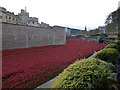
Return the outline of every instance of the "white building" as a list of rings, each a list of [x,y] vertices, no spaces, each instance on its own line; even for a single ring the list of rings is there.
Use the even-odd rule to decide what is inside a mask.
[[[100,31],[100,33],[105,33],[105,26],[100,26],[98,27]]]
[[[39,26],[38,19],[39,18],[33,17],[29,17],[29,13],[25,10],[21,9],[21,13],[18,13],[19,21],[20,24],[32,26]]]

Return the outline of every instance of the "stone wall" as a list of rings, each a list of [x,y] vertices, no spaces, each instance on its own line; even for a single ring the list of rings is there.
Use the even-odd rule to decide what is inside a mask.
[[[64,30],[64,28],[54,27],[46,28],[34,27],[30,26],[18,25],[14,24],[2,23],[2,49],[8,49],[21,48],[25,48],[38,46],[53,45],[58,45],[65,44],[66,40],[66,34]]]
[[[2,49],[2,23],[0,23],[0,50]],[[2,51],[0,51],[0,52],[1,52]]]

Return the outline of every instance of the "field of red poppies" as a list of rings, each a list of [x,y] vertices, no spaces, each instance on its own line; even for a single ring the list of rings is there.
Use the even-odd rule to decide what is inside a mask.
[[[47,81],[53,78],[65,68],[72,63],[77,59],[78,59],[90,56],[93,52],[95,50],[97,51],[105,47],[105,45],[91,42],[81,40],[77,39],[68,39],[66,44],[64,45],[54,45],[37,47],[27,48],[18,49],[4,50],[2,52],[2,68],[3,72],[2,75],[2,79],[3,83],[2,84],[3,88],[34,88]]]

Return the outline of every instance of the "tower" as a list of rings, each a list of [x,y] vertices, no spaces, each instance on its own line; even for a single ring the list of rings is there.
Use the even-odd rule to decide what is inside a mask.
[[[85,29],[84,32],[86,36],[87,34],[87,27],[85,25]]]
[[[25,11],[27,14],[27,10],[25,5]]]
[[[85,25],[85,31],[87,31],[87,27]]]
[[[25,10],[23,9],[21,9],[21,13],[18,14],[20,20],[20,24],[26,25],[27,23],[27,21],[29,17],[29,12],[28,14],[25,6]]]

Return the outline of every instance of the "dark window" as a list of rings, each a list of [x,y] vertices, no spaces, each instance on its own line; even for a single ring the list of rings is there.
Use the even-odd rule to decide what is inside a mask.
[[[7,15],[6,18],[7,20]]]
[[[33,23],[34,25],[34,22]]]
[[[11,19],[11,17],[8,18]]]
[[[14,18],[13,19],[14,21]]]

